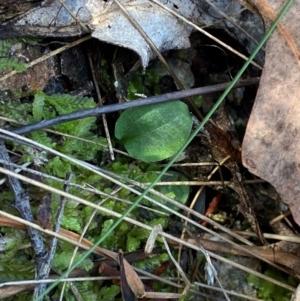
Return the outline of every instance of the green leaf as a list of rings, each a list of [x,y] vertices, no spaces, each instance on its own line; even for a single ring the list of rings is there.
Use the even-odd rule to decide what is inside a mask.
[[[28,135],[29,138],[42,144],[49,147],[54,148],[56,144],[55,142],[52,142],[52,140],[48,135],[46,132],[40,131],[34,131]]]
[[[27,68],[25,64],[13,58],[0,58],[0,72],[5,71],[7,71],[13,69],[20,72],[25,71]]]
[[[134,266],[144,270],[154,270],[159,267],[162,263],[170,259],[167,253],[161,253],[163,254],[155,255],[154,254],[150,257],[146,258],[142,260],[137,261],[133,263]]]
[[[151,105],[129,109],[123,112],[116,123],[115,136],[124,143],[126,149],[131,156],[137,159],[148,162],[153,162],[163,160],[172,156],[184,145],[190,133],[192,125],[192,120],[187,106],[183,103],[179,101]]]
[[[9,53],[11,46],[15,43],[13,39],[0,39],[0,55],[1,57],[5,57],[9,55]]]
[[[128,252],[132,252],[136,250],[140,247],[141,241],[141,240],[135,237],[133,237],[130,235],[128,235],[127,240],[126,247]]]
[[[56,176],[64,178],[67,172],[71,172],[72,171],[71,164],[67,161],[57,156],[48,162],[48,163],[45,168],[45,171],[54,176]]]
[[[34,276],[34,266],[28,262],[26,264],[22,265],[17,264],[15,265],[11,262],[7,263],[0,263],[0,279],[1,283],[9,281],[12,281],[30,279]]]
[[[102,287],[100,291],[101,297],[99,300],[103,301],[102,300],[108,301],[112,301],[116,300],[116,296],[120,293],[120,287],[116,285],[112,285],[108,287],[105,287],[107,286]]]
[[[78,218],[70,216],[63,216],[62,223],[63,226],[68,229],[79,232],[81,231],[82,227]]]
[[[79,97],[66,94],[54,94],[50,96],[49,95],[45,95],[45,102],[55,107],[55,108],[59,115],[67,114],[82,109],[95,107],[95,103],[93,99],[91,98],[83,97]]]
[[[45,99],[45,97],[43,93],[37,93],[34,98],[32,110],[32,114],[33,116],[34,122],[38,122],[38,121],[42,120],[43,116],[43,111]]]
[[[189,195],[190,190],[188,185],[167,185],[163,186],[155,186],[155,190],[173,199],[179,203],[184,204],[187,202]],[[162,182],[188,181],[188,178],[182,174],[178,172],[169,170],[161,179]],[[157,172],[153,171],[150,171],[135,178],[140,182],[144,183],[151,182],[157,177]],[[151,194],[150,197],[159,202],[165,205],[173,210],[178,211],[179,207],[166,201],[162,199],[158,196]],[[163,212],[169,213],[170,212],[145,200],[144,204],[159,210]]]
[[[147,240],[149,236],[150,232],[151,231],[135,226],[134,226],[132,230],[127,234],[126,249],[129,253],[130,252],[137,250],[140,247],[141,243],[142,242]]]
[[[52,264],[53,267],[62,270],[66,269],[69,265],[71,258],[73,255],[73,250],[71,249],[66,249],[68,250],[63,250],[63,251],[59,253],[57,252],[54,257]],[[93,267],[93,263],[92,262],[89,258],[85,258],[81,264],[80,264],[79,268],[82,268],[86,270],[87,271],[91,269]],[[77,253],[75,257],[75,262],[79,260],[83,257],[83,254]]]
[[[257,277],[256,275],[250,274],[247,278],[249,284],[257,288],[257,291],[258,297],[264,300],[285,301],[289,301],[292,293],[286,289],[268,281],[264,279]],[[289,278],[284,275],[285,274],[277,270],[272,267],[269,267],[264,273],[264,275],[268,276],[286,284],[291,285],[288,280],[290,280]]]
[[[112,250],[114,246],[117,241],[115,239],[115,235],[113,232],[112,235],[111,235],[103,242],[102,247]],[[103,223],[101,232],[101,236],[103,236],[108,230],[114,222],[114,220],[112,219],[108,219],[110,220],[107,220]]]

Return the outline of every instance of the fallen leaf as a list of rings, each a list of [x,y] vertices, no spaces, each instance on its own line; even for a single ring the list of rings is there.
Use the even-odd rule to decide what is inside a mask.
[[[122,296],[123,301],[135,301],[137,300],[134,293],[133,292],[128,284],[127,278],[125,272],[124,263],[123,252],[119,251],[119,255],[120,271],[120,280]]]
[[[299,11],[300,7],[300,0],[295,0],[279,25],[267,43],[265,64],[255,102],[247,128],[242,148],[242,154],[243,164],[254,174],[268,181],[274,186],[284,202],[289,206],[296,223],[300,226],[300,208],[299,204],[300,194],[300,108],[299,104],[300,84],[299,59],[300,35],[299,31],[300,19]],[[266,2],[259,0],[250,0],[257,7],[267,24],[274,20],[284,4],[284,1],[270,0]]]
[[[150,255],[152,253],[156,239],[159,233],[159,231],[162,231],[162,227],[161,224],[159,224],[154,226],[148,238],[145,246],[144,251],[146,255]]]
[[[130,49],[138,53],[141,58],[143,66],[146,67],[150,59],[154,57],[153,52],[148,44],[123,13],[114,1],[82,0],[65,0],[64,3],[79,20],[76,20],[64,9],[58,1],[48,1],[42,6],[31,11],[12,23],[4,24],[0,33],[2,35],[9,35],[9,32],[17,32],[20,36],[25,31],[27,35],[30,34],[42,36],[72,36],[84,33],[80,23],[87,25],[92,32],[92,36],[100,40]],[[125,7],[132,17],[136,20],[156,46],[159,51],[187,48],[190,47],[189,36],[193,28],[188,25],[157,5],[144,0],[127,1],[123,0],[119,2]],[[165,3],[165,5],[180,12],[186,18],[196,20],[200,18],[200,13],[198,9],[197,4],[190,0],[188,1],[172,0]]]
[[[143,298],[145,294],[145,290],[144,286],[142,282],[133,268],[126,260],[123,256],[123,253],[120,249],[119,254],[119,262],[121,274],[121,287],[123,298],[124,301],[135,300],[135,296],[138,298]]]
[[[41,203],[38,208],[37,213],[37,219],[40,226],[44,229],[48,229],[51,223],[51,193],[49,193],[42,199]]]

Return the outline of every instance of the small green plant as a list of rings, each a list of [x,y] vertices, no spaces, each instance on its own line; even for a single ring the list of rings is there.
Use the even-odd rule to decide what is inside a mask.
[[[95,160],[99,151],[104,149],[98,145],[105,145],[106,141],[103,137],[99,137],[93,132],[96,128],[96,117],[83,118],[85,119],[76,120],[54,126],[53,128],[59,132],[81,138],[81,140],[68,136],[56,137],[52,134],[42,131],[36,131],[26,135],[33,140],[64,153],[70,155],[74,156],[78,159],[87,160]],[[52,118],[56,116],[70,113],[77,110],[91,108],[95,106],[94,99],[83,97],[82,98],[64,94],[57,94],[49,96],[42,92],[35,94],[33,103],[22,103],[12,100],[0,107],[0,114],[17,120],[23,122],[37,122],[46,119]],[[59,157],[48,163],[49,170],[56,171],[55,174],[61,176],[71,169],[67,168],[70,164],[63,162]],[[22,161],[31,161],[36,158],[37,154],[32,152],[29,147],[23,147],[24,155]],[[83,139],[89,140],[91,143],[86,143]]]
[[[115,131],[115,135],[124,145],[129,154],[133,157],[148,162],[154,162],[163,160],[172,156],[184,145],[190,133],[192,126],[192,119],[187,106],[183,103],[179,101],[170,102],[129,109],[123,112],[116,123]]]
[[[188,185],[167,185],[163,186],[158,186],[155,188],[157,191],[182,204],[185,204],[187,201],[190,193],[190,189]],[[176,171],[171,170],[162,177],[162,181],[165,182],[188,181],[188,178],[182,174]],[[138,181],[144,183],[151,183],[157,175],[157,171],[152,171],[150,170],[139,176],[137,178]],[[169,208],[177,212],[180,208],[176,205],[163,200],[160,198],[152,194],[149,194],[152,198],[160,203],[165,205]],[[170,212],[160,207],[148,202],[143,201],[143,204],[147,204],[150,207],[159,210],[159,211],[168,213]]]
[[[183,103],[179,101],[171,101],[173,102],[150,105],[129,109],[123,112],[116,123],[115,130],[115,135],[124,145],[129,154],[135,158],[147,162],[154,162],[163,160],[172,156],[180,149],[186,140],[190,133],[192,124],[192,120],[187,106]],[[160,79],[158,72],[150,68],[144,73],[140,70],[138,70],[128,84],[127,95],[127,99],[131,100],[136,99],[142,94],[147,96],[159,94],[161,92],[159,83]]]
[[[278,286],[275,284],[251,274],[247,278],[250,285],[252,285],[257,288],[257,296],[262,299],[268,301],[289,301],[291,298],[291,292],[282,287]],[[291,276],[287,277],[284,276],[283,273],[270,267],[264,272],[265,275],[273,278],[283,283],[294,286],[293,280]]]
[[[156,95],[161,93],[161,91],[159,83],[159,78],[160,80],[158,73],[150,68],[149,70],[148,68],[144,74],[142,70],[137,71],[132,79],[128,84],[127,95],[127,99],[132,100],[138,99],[139,98],[138,94],[142,94],[147,96],[152,95]]]
[[[0,72],[14,70],[21,72],[26,70],[27,68],[25,64],[21,62],[14,58],[9,57],[9,52],[12,46],[13,45],[20,42],[22,40],[20,39],[9,39],[1,40],[0,38]]]

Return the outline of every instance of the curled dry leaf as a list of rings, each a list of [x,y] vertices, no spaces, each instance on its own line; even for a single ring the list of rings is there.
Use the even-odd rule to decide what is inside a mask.
[[[50,227],[51,221],[51,193],[48,193],[42,200],[37,211],[37,219],[39,224],[43,229],[47,229]]]
[[[150,255],[152,253],[156,239],[160,231],[162,231],[162,227],[161,224],[159,224],[154,226],[147,240],[146,245],[144,249],[144,251],[146,255]]]
[[[299,10],[300,6],[300,0],[295,0],[267,44],[265,64],[260,84],[243,143],[242,152],[243,164],[253,173],[271,183],[276,189],[283,200],[289,207],[297,224],[300,225],[300,184],[299,180],[300,174],[300,108],[299,104],[300,86],[300,34],[299,30],[300,20]],[[285,1],[270,0],[263,2],[259,0],[252,0],[264,18],[267,25],[274,20],[282,7]]]
[[[14,35],[23,33],[44,36],[70,36],[79,35],[83,33],[80,23],[81,22],[91,30],[93,37],[103,41],[131,49],[138,53],[141,58],[143,66],[146,67],[149,61],[154,55],[149,45],[134,27],[116,4],[112,1],[86,0],[64,0],[65,4],[73,13],[78,19],[77,21],[64,9],[58,1],[46,1],[42,6],[31,11],[12,23],[3,25],[0,34],[7,35],[13,31]],[[120,0],[132,17],[136,20],[156,46],[159,51],[187,48],[190,46],[189,36],[193,28],[188,25],[157,5],[147,0],[140,0],[130,1]],[[192,20],[196,20],[200,18],[200,14],[196,3],[191,0],[185,1],[174,0],[170,1],[166,1],[165,5],[176,10],[185,17]]]
[[[119,254],[120,272],[120,280],[122,296],[123,301],[136,301],[136,297],[129,285],[127,279],[126,272],[124,267],[124,263],[123,252],[120,251]]]
[[[123,256],[123,253],[120,249],[119,254],[119,262],[121,273],[121,287],[123,298],[124,301],[128,301],[134,298],[131,294],[132,291],[134,295],[135,296],[139,298],[143,298],[145,295],[145,289],[143,284],[136,272],[135,272],[133,268],[126,260]],[[126,300],[124,297],[124,295],[129,297]]]

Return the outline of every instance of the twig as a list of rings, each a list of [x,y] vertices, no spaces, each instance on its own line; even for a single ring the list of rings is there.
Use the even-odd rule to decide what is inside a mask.
[[[96,77],[95,74],[95,69],[92,60],[91,56],[89,53],[88,58],[89,64],[90,66],[93,79],[94,85],[96,92],[100,108],[101,106],[102,108],[103,104],[99,87],[97,83]],[[104,128],[107,141],[110,155],[112,161],[116,160],[115,159],[115,158],[109,132],[106,116],[105,114],[102,114],[102,120]]]
[[[33,227],[49,235],[57,236],[59,238],[64,241],[66,241],[73,245],[76,245],[86,250],[90,249],[94,244],[86,239],[85,238],[83,243],[78,243],[79,235],[74,233],[70,236],[70,232],[63,229],[60,230],[61,234],[56,233],[47,229],[44,229],[37,225],[26,221],[20,218],[0,210],[0,216],[3,216],[15,221],[23,228],[22,224],[23,225],[29,224]],[[237,263],[231,261],[223,257],[210,252],[209,253],[210,256],[221,261],[229,264],[247,272],[285,288],[291,291],[296,290],[290,286],[280,282],[256,271],[253,271],[250,269]],[[224,240],[238,248],[243,250],[247,253],[256,257],[272,265],[277,267],[287,273],[289,272],[280,266],[276,265],[257,254],[229,240],[224,237],[221,237],[218,233],[214,233],[215,234]],[[199,251],[199,247],[187,241],[184,241],[164,232],[160,233],[169,240],[168,242],[174,241],[182,244],[194,250]],[[103,248],[97,247],[93,252],[98,255],[105,256],[113,260],[112,256],[103,255]],[[153,229],[151,227],[145,224],[139,224],[139,226],[150,231]],[[141,271],[136,268],[135,269],[143,274],[147,275],[146,271]],[[109,253],[113,254],[114,252],[109,251],[105,250],[105,254]],[[74,195],[69,198],[73,199]],[[122,216],[118,213],[118,217]]]
[[[69,185],[70,187],[74,187],[81,190],[82,191],[88,191],[96,195],[101,195],[107,198],[108,198],[112,199],[116,201],[123,202],[130,205],[132,204],[132,202],[115,196],[113,192],[109,194],[104,192],[97,189],[91,185],[87,184],[83,185],[76,184],[74,183],[70,183]],[[65,180],[45,173],[18,165],[19,164],[10,163],[10,165],[19,170],[25,171],[26,173],[30,173],[34,175],[36,175],[44,179],[51,179],[59,183],[65,183]],[[152,208],[146,207],[148,206],[138,205],[138,207],[153,212],[162,216],[168,216],[168,214]],[[1,179],[0,180],[0,184],[3,180],[3,183],[6,179],[7,178],[3,178]],[[2,160],[0,160],[0,163],[6,163]],[[19,171],[14,170],[17,174]],[[31,164],[31,161],[27,163]],[[220,183],[218,184],[214,184],[216,185],[220,185]]]
[[[11,129],[11,132],[21,135],[34,131],[39,130],[56,125],[62,123],[70,121],[103,114],[110,113],[130,108],[142,106],[152,104],[160,103],[196,95],[202,95],[219,91],[223,91],[231,83],[224,83],[215,85],[187,90],[175,92],[165,94],[149,97],[145,99],[138,99],[138,100],[99,107],[79,111],[69,114],[62,115],[51,119],[45,120],[15,129]],[[234,86],[235,88],[253,85],[259,83],[259,78],[250,78],[252,79],[243,80]],[[0,135],[0,137],[5,137],[4,135]]]
[[[234,53],[246,61],[249,59],[244,55],[238,52],[234,49],[221,41],[212,35],[205,31],[201,28],[174,11],[168,7],[156,0],[151,0],[151,2],[155,3],[159,6],[170,12],[172,14],[178,18],[182,20],[196,29],[208,37],[216,42],[230,51]],[[261,66],[253,61],[250,63],[260,70],[264,69]]]
[[[112,182],[127,189],[136,194],[140,196],[141,192],[127,185],[125,185],[121,182],[115,179],[116,175],[113,173],[91,165],[65,155],[57,151],[21,136],[13,134],[0,128],[0,132],[12,137],[16,141],[22,141],[21,143],[29,141],[35,146],[40,148],[51,153],[66,159],[75,164],[83,167],[97,174],[98,174]],[[227,233],[228,233],[228,229],[222,226],[203,215],[194,211],[187,207],[177,202],[172,199],[165,196],[154,190],[150,190],[151,193],[157,195],[163,199],[175,205],[180,208],[189,212],[197,217],[206,221],[216,227]],[[34,185],[61,195],[64,195],[62,191],[49,186],[42,183],[15,173],[11,171],[4,169],[0,167],[0,173],[1,171],[5,174],[12,175],[26,182],[28,182]],[[145,195],[145,199],[165,209],[170,213],[175,214],[181,218],[185,219],[185,217],[177,212]],[[67,198],[68,197],[95,208],[100,209],[92,203],[83,200],[74,196],[68,194]],[[148,186],[138,182],[130,179],[126,179],[126,181],[144,189]],[[190,220],[190,222],[196,226],[201,228],[208,232],[218,236],[218,234],[202,226],[197,223]],[[249,242],[238,236],[229,231],[229,235],[232,235],[246,244],[249,244]],[[110,214],[115,215],[115,212],[109,211]],[[107,209],[103,208],[104,212]],[[122,181],[125,179],[122,177]],[[222,239],[226,240],[225,238]]]
[[[10,186],[14,193],[15,199],[14,207],[18,210],[23,219],[29,222],[33,223],[34,221],[30,206],[28,194],[24,192],[22,188],[18,179],[12,176],[8,176]],[[42,239],[39,232],[35,229],[31,227],[27,227],[27,228],[35,254],[36,272],[36,279],[42,279],[44,267],[44,261],[47,256],[47,251],[45,247]],[[6,162],[10,162],[10,158],[6,149],[4,142],[0,139],[0,158]],[[39,286],[35,287],[34,295],[37,296],[40,294]],[[4,164],[5,168],[13,172],[13,168],[8,164]]]
[[[40,279],[44,279],[48,278],[50,272],[51,264],[52,261],[56,250],[57,242],[57,237],[53,237],[50,246],[50,250],[46,259],[45,260],[44,265],[43,278]],[[61,195],[59,205],[56,217],[56,222],[53,228],[53,231],[57,233],[59,232],[61,222],[66,201],[65,197]],[[71,179],[72,175],[71,173],[67,173],[66,177],[65,178],[65,182],[63,190],[64,192],[68,192],[69,188],[69,183]],[[39,285],[39,291],[40,293],[44,291],[46,287],[46,283],[42,283],[40,284]]]
[[[126,188],[130,191],[140,196],[142,193],[131,187],[125,185],[108,174],[114,174],[109,172],[100,172],[101,169],[71,157],[65,155],[57,151],[21,136],[8,132],[0,128],[0,132],[25,142],[27,141],[53,154],[55,154],[89,170],[100,175],[116,184]],[[23,176],[1,167],[0,168],[0,172],[8,175],[13,176],[26,182],[63,196],[65,196],[75,201],[94,208],[120,218],[122,215],[116,212],[107,209],[103,207],[100,207],[95,204],[70,194],[68,194],[60,190]],[[154,190],[151,189],[150,192],[175,205],[180,208],[213,225],[219,228],[219,229],[245,243],[246,245],[250,242],[230,231],[225,227],[215,222],[203,215],[163,195]],[[176,215],[182,219],[186,219],[186,217],[178,212],[173,210],[167,206],[158,202],[147,196],[144,196],[144,198],[166,210],[171,213]],[[206,231],[207,232],[220,238],[225,241],[230,242],[230,240],[211,230],[202,226],[198,223],[190,219],[189,222],[195,226]],[[142,227],[150,230],[147,225],[127,217],[123,219]],[[279,266],[274,264],[258,255],[256,257],[276,267],[277,268],[286,272],[286,270]],[[238,244],[231,242],[232,244],[241,248]],[[142,184],[132,180],[130,181],[140,184],[143,188]],[[1,212],[1,214],[7,216],[6,213]],[[168,238],[168,233],[164,235]]]

